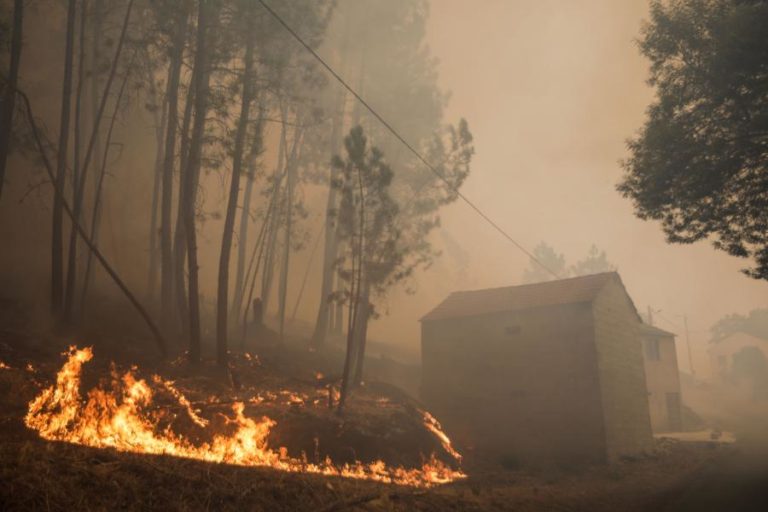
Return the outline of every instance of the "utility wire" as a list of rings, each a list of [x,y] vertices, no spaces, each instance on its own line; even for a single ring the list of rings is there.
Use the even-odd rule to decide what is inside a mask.
[[[362,104],[381,124],[434,174],[451,189],[473,210],[505,238],[533,261],[555,277],[559,279],[559,275],[544,264],[514,239],[471,200],[454,186],[409,143],[363,98],[307,43],[263,0],[257,0],[281,26],[310,53],[338,82]]]

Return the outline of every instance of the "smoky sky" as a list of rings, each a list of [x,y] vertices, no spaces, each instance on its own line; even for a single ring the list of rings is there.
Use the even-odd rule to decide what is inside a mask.
[[[439,61],[440,84],[451,93],[446,118],[466,117],[475,136],[476,152],[471,175],[463,190],[529,250],[545,240],[572,263],[584,257],[592,244],[606,251],[610,261],[616,265],[639,311],[650,305],[662,311],[655,324],[678,334],[678,350],[681,370],[687,371],[682,314],[688,314],[696,373],[709,373],[706,351],[709,326],[723,315],[768,306],[768,289],[764,282],[754,281],[738,272],[748,263],[713,249],[709,241],[687,246],[667,244],[658,224],[634,218],[631,204],[614,190],[621,176],[620,160],[626,156],[625,141],[641,127],[645,109],[653,98],[653,90],[646,84],[647,66],[635,43],[648,10],[647,0],[484,0],[477,2],[434,0],[432,4],[427,43]],[[529,259],[459,202],[443,212],[443,231],[462,248],[459,253],[443,244],[443,259],[420,280],[417,294],[390,300],[391,316],[375,323],[374,336],[400,326],[405,339],[418,338],[418,325],[402,319],[410,313],[424,312],[452,288],[477,288],[518,284]]]

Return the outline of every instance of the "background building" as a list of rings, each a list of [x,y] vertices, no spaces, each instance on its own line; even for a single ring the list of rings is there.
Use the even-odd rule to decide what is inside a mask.
[[[678,368],[674,334],[647,324],[642,324],[640,328],[641,341],[642,345],[651,424],[653,432],[676,432],[683,430],[682,419],[682,401],[680,387],[680,377]]]

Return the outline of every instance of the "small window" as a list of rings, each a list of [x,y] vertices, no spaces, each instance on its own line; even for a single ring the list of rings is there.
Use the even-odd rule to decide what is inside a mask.
[[[645,346],[646,350],[646,359],[653,361],[659,361],[661,358],[660,353],[659,340],[654,338],[646,340]]]
[[[519,334],[521,330],[520,326],[507,326],[505,329],[505,334],[508,335],[514,335]]]

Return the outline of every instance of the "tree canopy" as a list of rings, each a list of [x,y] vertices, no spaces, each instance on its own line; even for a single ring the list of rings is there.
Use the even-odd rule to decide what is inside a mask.
[[[712,341],[716,342],[729,335],[738,332],[744,332],[751,335],[768,340],[768,308],[752,310],[748,315],[734,314],[728,315],[720,319],[711,327]]]
[[[651,61],[650,84],[655,88],[656,98],[648,110],[645,124],[638,134],[628,142],[630,156],[624,163],[625,174],[617,189],[633,201],[638,218],[659,220],[670,243],[690,243],[710,238],[716,248],[753,261],[753,265],[743,271],[753,278],[768,279],[768,39],[768,3],[764,0],[675,0],[666,2],[652,1],[650,21],[644,26],[639,44],[642,54]]]

